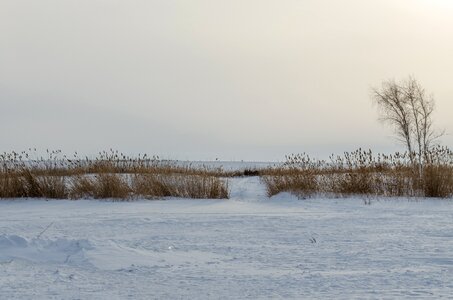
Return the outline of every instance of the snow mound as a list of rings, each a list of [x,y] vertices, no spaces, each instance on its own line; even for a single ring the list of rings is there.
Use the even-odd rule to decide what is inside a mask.
[[[83,263],[85,260],[84,250],[90,250],[94,248],[89,241],[85,239],[79,240],[73,240],[61,238],[54,240],[39,239],[37,238],[29,240],[23,237],[16,235],[0,235],[0,262],[6,262],[16,260],[25,260],[33,262],[46,263]]]

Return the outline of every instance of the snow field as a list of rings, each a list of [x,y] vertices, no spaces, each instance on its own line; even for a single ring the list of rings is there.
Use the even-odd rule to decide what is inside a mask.
[[[171,199],[154,201],[116,202],[84,200],[75,201],[61,200],[0,200],[0,299],[247,299],[303,299],[324,298],[347,299],[418,298],[450,298],[453,292],[453,201],[446,200],[373,199],[370,205],[365,205],[361,198],[300,200],[288,194],[281,194],[271,199],[266,198],[264,187],[257,177],[230,179],[231,200],[205,200]]]

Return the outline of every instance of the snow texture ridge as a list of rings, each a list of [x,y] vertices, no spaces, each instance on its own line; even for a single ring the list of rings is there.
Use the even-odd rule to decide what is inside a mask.
[[[16,235],[0,235],[0,262],[6,262],[18,259],[32,262],[43,263],[75,263],[80,264],[84,259],[83,252],[88,249],[93,249],[92,245],[86,240],[70,240],[62,238],[53,240],[40,239],[36,238],[29,240],[23,237]]]

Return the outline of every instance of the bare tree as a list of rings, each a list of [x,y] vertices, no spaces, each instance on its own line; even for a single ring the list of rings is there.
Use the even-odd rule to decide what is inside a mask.
[[[435,106],[434,98],[426,95],[425,91],[415,78],[409,77],[408,79],[397,83],[394,80],[384,81],[380,89],[373,88],[372,97],[380,110],[380,120],[393,126],[398,139],[405,144],[412,164],[418,164],[421,173],[423,164],[428,161],[428,152],[438,138],[443,135],[443,132],[438,132],[434,129],[432,117]]]
[[[407,100],[402,89],[400,87],[395,81],[391,80],[382,83],[381,89],[373,89],[373,99],[380,110],[380,120],[385,123],[388,123],[395,128],[395,133],[398,140],[404,143],[409,153],[413,153],[413,150],[411,134],[411,115],[407,108]],[[412,154],[411,156],[411,161],[413,162]]]

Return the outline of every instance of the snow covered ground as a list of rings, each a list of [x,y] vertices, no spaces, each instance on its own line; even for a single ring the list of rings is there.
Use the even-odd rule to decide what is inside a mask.
[[[300,200],[284,193],[270,199],[266,198],[264,187],[256,177],[234,179],[230,181],[232,200],[202,200],[174,199],[130,202],[46,200],[0,200],[0,299],[202,299],[333,298],[337,299],[370,298],[451,298],[453,294],[453,202],[449,200],[428,200],[416,201],[404,199],[374,200],[368,206],[360,198]]]

